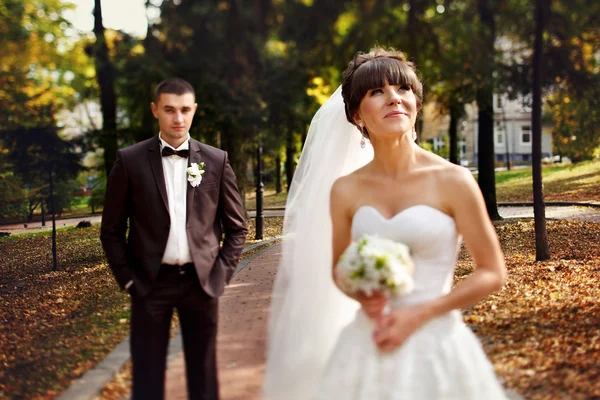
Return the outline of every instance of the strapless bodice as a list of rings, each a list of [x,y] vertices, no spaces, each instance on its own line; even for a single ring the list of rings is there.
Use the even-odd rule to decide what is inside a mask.
[[[415,264],[415,290],[408,295],[399,297],[394,300],[394,304],[415,304],[438,297],[449,292],[452,286],[454,271],[461,239],[457,232],[455,222],[452,217],[433,207],[426,205],[414,205],[389,218],[385,218],[374,206],[365,205],[358,208],[352,219],[352,239],[357,240],[364,234],[375,235],[402,243],[409,247]]]

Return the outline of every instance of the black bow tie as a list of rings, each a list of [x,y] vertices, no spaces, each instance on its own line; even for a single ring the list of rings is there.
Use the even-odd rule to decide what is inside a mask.
[[[189,154],[189,150],[188,149],[180,150],[175,150],[170,147],[165,146],[162,150],[162,156],[165,157],[169,156],[176,155],[183,158],[188,158]]]

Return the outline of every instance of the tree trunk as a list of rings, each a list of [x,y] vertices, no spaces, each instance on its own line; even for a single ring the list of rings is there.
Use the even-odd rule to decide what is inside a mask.
[[[502,108],[502,121],[504,134],[505,144],[505,151],[506,165],[507,171],[510,171],[511,169],[510,148],[509,145],[509,133],[507,127],[505,109],[504,105]]]
[[[532,167],[533,187],[535,232],[536,244],[536,261],[544,261],[550,259],[550,255],[546,225],[545,214],[545,209],[542,176],[542,167],[541,160],[542,156],[541,145],[542,138],[541,117],[541,86],[544,75],[543,46],[543,35],[545,23],[545,13],[547,8],[549,8],[549,0],[536,0],[535,7],[535,38],[533,60],[532,116]]]
[[[41,226],[44,227],[46,226],[45,215],[44,202],[42,198],[41,203]]]
[[[100,97],[103,122],[100,142],[104,152],[104,168],[108,177],[116,159],[117,145],[116,108],[116,98],[114,86],[114,68],[110,61],[103,25],[102,14],[101,0],[94,0],[95,7],[94,10],[94,32],[96,39],[94,52],[95,56],[96,77],[100,90]]]
[[[290,126],[288,126],[286,141],[286,163],[285,168],[287,184],[287,192],[289,193],[290,188],[293,177],[294,171],[294,159],[295,155],[294,136],[293,129],[290,122]]]
[[[511,171],[511,162],[509,146],[509,137],[508,132],[506,128],[506,123],[505,125],[505,130],[504,128],[505,136],[505,149],[506,167],[507,171]]]
[[[30,222],[33,220],[33,216],[34,212],[37,207],[39,203],[35,202],[35,200],[31,199],[33,200],[29,200],[29,212],[27,220]]]
[[[460,116],[458,105],[452,104],[450,108],[449,138],[449,147],[450,145],[449,158],[450,162],[459,165],[458,146],[458,123]]]
[[[407,32],[409,37],[409,41],[408,50],[410,53],[407,57],[418,66],[417,62],[418,44],[418,27],[417,6],[418,0],[410,0],[409,3],[410,8],[408,14]]]
[[[232,169],[235,174],[241,198],[245,209],[246,209],[247,171],[247,162],[248,160],[244,151],[242,148],[238,138],[232,131],[232,127],[228,124],[223,126],[223,148],[228,154],[228,159]],[[242,132],[242,138],[245,132]]]
[[[281,180],[282,180],[281,155],[277,155],[275,159],[276,169],[275,184],[276,188],[276,194],[278,194],[282,192],[282,184]]]
[[[481,32],[480,36],[483,40],[483,46],[481,50],[482,58],[480,62],[480,74],[482,80],[476,94],[476,100],[478,108],[478,182],[484,198],[489,217],[493,220],[500,220],[501,218],[498,212],[496,200],[495,175],[494,130],[493,87],[495,28],[494,15],[487,0],[478,0],[478,8],[481,25]]]
[[[56,241],[56,225],[55,212],[54,189],[52,172],[50,170],[49,174],[50,182],[50,210],[52,218],[52,252],[53,264],[52,271],[57,271],[57,264]]]

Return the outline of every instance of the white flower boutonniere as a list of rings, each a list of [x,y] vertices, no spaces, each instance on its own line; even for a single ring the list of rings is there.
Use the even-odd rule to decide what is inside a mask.
[[[204,174],[205,170],[204,171],[205,163],[203,162],[198,163],[192,163],[190,167],[187,168],[188,180],[192,187],[196,187],[201,183],[202,179],[202,175]]]

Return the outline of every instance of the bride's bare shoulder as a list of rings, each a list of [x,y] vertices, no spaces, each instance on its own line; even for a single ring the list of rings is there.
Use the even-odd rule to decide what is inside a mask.
[[[347,199],[351,199],[355,198],[358,190],[361,179],[363,179],[364,175],[364,167],[363,167],[347,175],[337,178],[334,183],[331,190],[331,200],[334,202],[338,202],[343,201]]]

